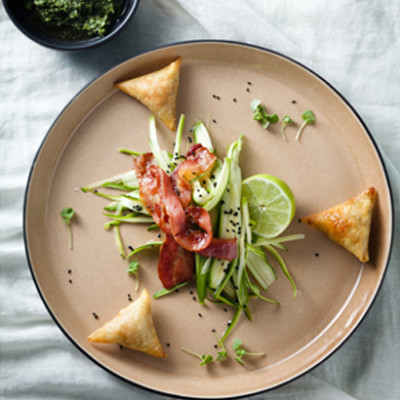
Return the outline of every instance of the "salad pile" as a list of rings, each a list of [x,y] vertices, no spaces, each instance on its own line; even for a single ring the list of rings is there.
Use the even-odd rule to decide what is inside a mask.
[[[140,153],[120,148],[120,152],[133,156],[133,170],[114,177],[91,184],[80,189],[111,200],[104,208],[109,221],[104,225],[105,229],[113,229],[116,243],[121,256],[130,261],[128,272],[138,277],[138,264],[132,257],[139,252],[159,245],[158,277],[164,287],[153,296],[158,298],[188,284],[194,279],[199,303],[204,305],[206,301],[227,304],[235,309],[234,317],[226,330],[221,336],[220,343],[224,342],[243,314],[252,321],[250,298],[255,297],[278,305],[278,301],[267,298],[264,293],[276,279],[276,274],[266,255],[274,257],[293,288],[293,297],[296,297],[296,286],[279,251],[286,251],[285,242],[304,238],[302,234],[280,236],[290,223],[295,213],[294,196],[285,182],[275,177],[263,174],[255,175],[243,180],[239,161],[243,143],[242,135],[228,147],[225,157],[219,157],[203,121],[197,122],[193,128],[194,143],[184,155],[181,151],[182,136],[185,119],[183,114],[179,121],[172,153],[160,148],[158,140],[155,120],[152,115],[149,120],[149,141],[151,152]],[[124,248],[119,228],[122,223],[136,223],[149,224],[148,230],[160,229],[165,235],[164,240],[147,242],[126,254]],[[99,188],[115,189],[119,194],[100,193]]]

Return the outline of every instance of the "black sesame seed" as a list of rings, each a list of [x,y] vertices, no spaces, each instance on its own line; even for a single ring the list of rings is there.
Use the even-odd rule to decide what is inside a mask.
[[[198,315],[201,319],[203,317],[201,313],[198,313]]]
[[[92,192],[97,193],[98,193],[98,189],[97,191],[96,189]]]
[[[96,319],[98,319],[99,318],[97,314],[94,312],[92,312],[93,317]]]
[[[319,253],[315,253],[315,257],[319,257]]]
[[[190,290],[189,294],[190,293],[192,295],[194,293],[193,290]]]
[[[216,120],[214,119],[211,121],[214,123],[216,123]]]
[[[69,274],[73,273],[72,272],[71,268],[70,270],[69,268],[67,272],[69,273],[67,274]]]
[[[128,248],[130,251],[134,251],[134,248],[132,246],[128,246]]]
[[[70,278],[69,283],[72,284],[72,280]]]
[[[250,81],[247,82],[248,85],[252,85],[252,82]]]
[[[179,291],[179,289],[175,289],[175,292],[178,293]]]
[[[170,343],[166,343],[166,346],[169,347],[170,347]]]
[[[189,143],[192,143],[192,139],[189,135],[188,138]]]
[[[298,223],[301,223],[301,219],[298,219]]]
[[[226,202],[224,200],[221,200],[220,205],[222,205]]]
[[[204,180],[201,182],[204,184],[206,184],[206,181]]]
[[[120,350],[123,350],[123,346],[121,345],[119,345]]]
[[[158,234],[157,237],[160,238],[161,238],[161,234]]]
[[[224,312],[227,312],[228,311],[225,307],[224,310]]]
[[[237,103],[235,102],[237,102],[237,99],[235,98],[233,98],[233,102]]]
[[[214,344],[214,348],[218,348],[218,345],[216,344]]]
[[[250,92],[250,89],[248,88],[245,89],[247,90],[245,91]]]
[[[292,104],[296,104],[296,100],[292,100]]]
[[[195,296],[192,297],[193,301],[197,301],[197,300]]]
[[[215,333],[217,331],[214,329],[212,329],[212,332]]]
[[[213,185],[215,187],[217,187],[217,182],[214,182]]]
[[[238,212],[236,210],[233,214],[233,216],[238,216]]]

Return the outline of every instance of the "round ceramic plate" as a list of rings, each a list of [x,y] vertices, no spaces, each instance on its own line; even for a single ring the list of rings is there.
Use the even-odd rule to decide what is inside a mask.
[[[157,392],[184,397],[219,398],[246,395],[276,387],[303,374],[328,357],[353,332],[373,302],[384,276],[391,248],[393,218],[390,189],[380,155],[367,129],[351,107],[332,87],[314,73],[284,56],[259,48],[228,42],[191,42],[165,47],[133,58],[110,70],[90,84],[69,103],[49,131],[33,164],[26,196],[25,213],[25,235],[27,252],[35,282],[50,313],[69,339],[90,358],[110,372],[128,381]],[[88,343],[87,336],[138,297],[135,277],[127,274],[128,261],[121,258],[115,244],[112,230],[102,229],[108,218],[103,215],[106,199],[78,190],[82,186],[132,169],[132,158],[119,152],[120,147],[142,152],[149,151],[148,110],[138,102],[114,88],[113,83],[160,69],[178,56],[182,57],[177,111],[186,115],[183,144],[188,149],[192,135],[190,129],[199,119],[206,124],[219,155],[223,155],[227,145],[243,134],[244,144],[240,159],[243,177],[258,173],[273,174],[287,182],[296,197],[296,215],[286,234],[305,233],[306,239],[287,244],[288,251],[282,254],[298,287],[298,297],[292,298],[292,287],[273,260],[278,279],[266,293],[280,302],[280,306],[257,300],[251,300],[253,322],[243,318],[225,343],[231,358],[224,362],[200,366],[197,359],[181,351],[182,346],[200,354],[216,354],[214,330],[221,336],[232,317],[232,309],[208,302],[206,306],[198,305],[194,284],[152,302],[154,323],[168,358],[159,359],[114,345]],[[352,255],[313,229],[298,222],[300,217],[333,206],[359,194],[370,186],[377,188],[378,199],[373,219],[370,246],[371,261],[363,265]],[[256,98],[261,99],[268,112],[291,116],[295,123],[286,128],[287,141],[282,140],[279,122],[265,130],[252,117],[250,102]],[[140,286],[153,293],[161,288],[157,273],[158,250],[149,250],[138,255]],[[146,225],[121,225],[122,238],[126,250],[157,238],[158,231],[146,231]],[[232,341],[239,337],[249,351],[265,352],[266,356],[247,358],[244,366],[238,364],[233,358]],[[69,250],[67,229],[60,216],[60,210],[70,206],[77,212],[73,222],[73,250]],[[307,126],[299,142],[295,140],[303,111],[312,109],[316,116],[315,124]],[[159,121],[158,131],[161,147],[172,151],[175,136]]]

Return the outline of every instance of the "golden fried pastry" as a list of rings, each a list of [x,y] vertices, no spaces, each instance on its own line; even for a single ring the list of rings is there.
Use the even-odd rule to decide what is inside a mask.
[[[176,102],[179,84],[179,78],[181,58],[179,58],[160,70],[128,80],[115,84],[117,88],[140,101],[143,104],[158,118],[165,123],[170,130],[176,130]]]
[[[372,186],[357,197],[350,199],[343,203],[335,206],[324,211],[310,215],[301,219],[305,223],[319,230],[328,236],[329,238],[345,248],[363,262],[367,262],[369,259],[368,245],[370,233],[372,216],[374,206],[377,192]]]
[[[125,347],[143,352],[153,356],[162,358],[166,357],[156,332],[153,322],[151,311],[151,300],[148,292],[145,288],[141,293],[140,297],[119,312],[116,317],[94,332],[88,337],[88,341],[102,343],[117,343]]]

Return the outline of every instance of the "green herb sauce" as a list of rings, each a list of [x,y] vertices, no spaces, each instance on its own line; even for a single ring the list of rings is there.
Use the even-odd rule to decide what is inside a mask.
[[[77,40],[86,39],[98,36],[103,37],[107,32],[107,30],[120,14],[121,14],[125,0],[23,0],[28,11],[32,13],[33,18],[42,30],[54,37],[65,40]]]

